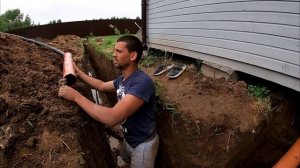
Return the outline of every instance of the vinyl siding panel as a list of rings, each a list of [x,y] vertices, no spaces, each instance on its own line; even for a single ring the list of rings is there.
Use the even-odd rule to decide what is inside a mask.
[[[185,15],[176,15],[165,17],[157,17],[149,18],[148,21],[149,24],[165,23],[180,22],[194,22],[199,21],[197,22],[210,21],[228,21],[245,22],[245,18],[246,16],[248,20],[247,22],[265,23],[274,24],[288,25],[293,26],[297,26],[297,22],[299,21],[299,17],[297,15],[288,13],[263,12],[232,12],[228,11],[230,12],[222,12],[222,16],[218,12],[212,13],[206,13],[198,14],[200,13]]]
[[[193,57],[209,61],[213,60],[222,65],[232,67],[233,61],[237,70],[270,80],[293,89],[300,91],[300,1],[258,1],[242,0],[238,1],[232,0],[203,0],[199,1],[193,0],[149,0],[147,8],[147,33],[149,46],[170,51],[171,52],[176,51],[181,53],[189,53]],[[267,71],[268,75],[260,73]],[[249,70],[250,67],[256,70]],[[210,55],[210,57],[203,56]],[[219,59],[210,58],[215,57]]]

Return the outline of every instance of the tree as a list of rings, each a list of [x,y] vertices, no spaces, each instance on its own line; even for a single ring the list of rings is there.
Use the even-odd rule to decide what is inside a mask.
[[[131,18],[123,17],[119,17],[113,16],[109,19],[112,20],[124,20],[129,19]]]
[[[28,27],[33,25],[34,24],[29,16],[30,15],[26,15],[24,22],[25,26]]]
[[[32,26],[34,25],[32,21],[28,15],[26,15],[25,19],[23,19],[24,17],[23,13],[21,13],[20,9],[13,9],[11,10],[7,10],[4,14],[0,16],[0,31],[7,31],[15,29],[27,27]]]
[[[54,20],[51,21],[47,24],[52,24],[61,23],[61,19],[56,20],[58,21]]]
[[[53,20],[48,23],[49,24],[56,24],[56,20]]]

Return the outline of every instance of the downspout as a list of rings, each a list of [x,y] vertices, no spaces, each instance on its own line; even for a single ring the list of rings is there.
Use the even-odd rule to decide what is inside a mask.
[[[148,0],[142,0],[142,40],[143,48],[144,50],[148,49],[147,42],[146,26],[146,9],[147,3],[146,1]]]

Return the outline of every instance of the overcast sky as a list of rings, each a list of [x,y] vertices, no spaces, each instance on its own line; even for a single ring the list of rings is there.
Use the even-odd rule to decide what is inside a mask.
[[[74,21],[89,20],[103,18],[109,18],[113,16],[120,17],[126,17],[135,19],[137,16],[141,17],[141,0],[0,0],[1,15],[2,14],[9,9],[14,9],[19,8],[24,15],[24,19],[27,14],[28,14],[35,24],[46,24],[53,20],[61,19],[63,23],[64,22]]]

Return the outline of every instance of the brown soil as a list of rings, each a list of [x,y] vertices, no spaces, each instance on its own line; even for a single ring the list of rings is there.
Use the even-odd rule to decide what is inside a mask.
[[[264,118],[263,112],[267,111],[265,104],[256,102],[257,100],[247,95],[247,86],[245,82],[226,81],[225,79],[214,79],[198,74],[194,65],[189,65],[183,74],[179,77],[175,79],[168,79],[165,75],[157,76],[153,76],[154,81],[161,85],[163,91],[161,93],[163,107],[171,116],[171,122],[173,133],[176,138],[177,144],[183,144],[177,147],[181,154],[174,156],[173,161],[175,165],[181,164],[181,167],[224,167],[240,149],[242,136],[250,135],[255,133],[258,126]],[[146,68],[149,74],[153,74],[153,68]],[[187,160],[187,163],[177,163],[179,160]],[[175,138],[170,138],[171,142]]]
[[[167,92],[163,92],[163,96],[174,104],[178,111],[193,118],[197,122],[204,121],[212,125],[226,127],[235,130],[239,129],[241,133],[251,132],[259,124],[262,118],[261,110],[267,110],[260,105],[253,97],[248,96],[247,88],[247,84],[243,82],[226,81],[224,78],[216,80],[203,76],[197,74],[197,73],[191,64],[184,73],[179,78],[171,80],[164,75],[152,78],[159,83],[163,84]],[[151,70],[149,73],[152,74]]]
[[[80,167],[84,162],[79,143],[79,123],[83,122],[79,114],[74,116],[74,112],[78,111],[78,107],[67,101],[61,99],[57,97],[58,86],[58,82],[61,78],[62,70],[62,56],[55,53],[49,49],[26,42],[18,38],[10,36],[4,34],[0,34],[0,92],[0,161],[0,167]],[[69,49],[73,53],[75,58],[81,55],[83,50],[77,46],[76,42],[80,41],[78,37],[66,36],[62,41],[60,38],[54,39],[52,45],[55,44],[65,51]]]
[[[13,167],[86,167],[85,150],[82,149],[81,127],[87,123],[76,105],[57,96],[58,82],[62,74],[62,56],[48,49],[5,34],[0,34],[0,168]],[[193,65],[189,65],[187,69],[178,79],[170,80],[164,75],[156,77],[152,76],[153,68],[142,68],[161,86],[160,99],[161,111],[158,115],[159,134],[161,138],[161,145],[158,157],[158,167],[230,167],[239,163],[236,159],[244,159],[243,156],[250,155],[244,148],[250,144],[257,133],[261,131],[262,124],[267,118],[271,109],[265,103],[261,103],[247,94],[247,83],[241,82],[227,81],[223,79],[216,80],[198,74]],[[80,37],[68,35],[58,37],[50,41],[45,42],[66,52],[72,52],[75,62],[81,66],[84,49]],[[79,82],[78,89],[83,86]],[[243,149],[246,154],[242,154]]]

